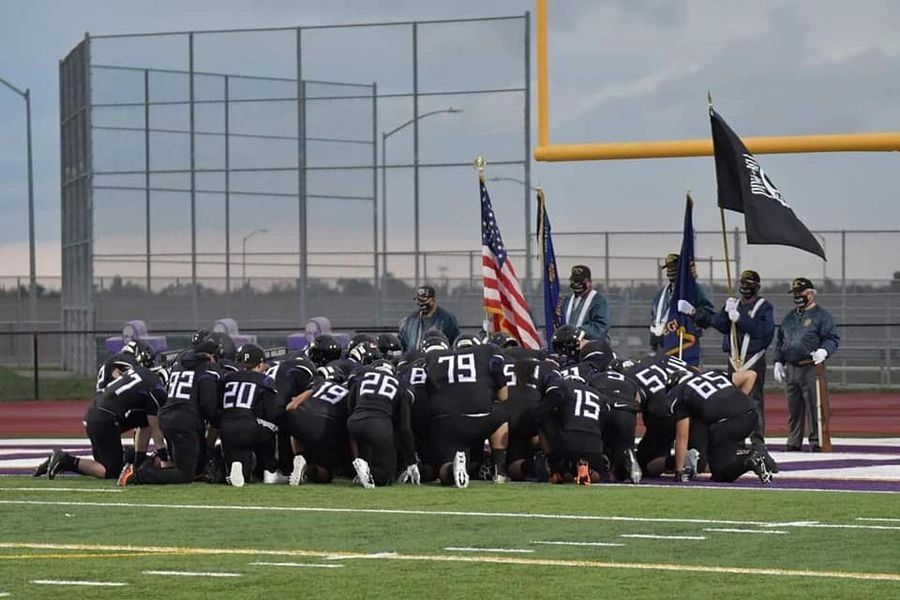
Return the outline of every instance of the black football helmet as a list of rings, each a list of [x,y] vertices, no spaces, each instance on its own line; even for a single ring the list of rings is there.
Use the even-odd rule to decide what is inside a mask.
[[[502,349],[513,347],[519,347],[520,345],[519,341],[507,333],[505,332],[497,332],[490,336],[489,341],[491,343]]]
[[[453,348],[455,349],[466,348],[474,346],[481,345],[482,341],[480,337],[476,336],[469,336],[461,335],[454,341]]]
[[[348,355],[348,359],[361,365],[367,365],[372,363],[377,360],[383,357],[377,345],[374,341],[368,339],[359,342],[354,345],[352,343]]]
[[[591,340],[581,347],[579,355],[582,362],[589,362],[602,371],[606,371],[615,357],[615,355],[609,343],[605,340]]]
[[[326,334],[316,336],[310,344],[307,350],[307,355],[311,361],[320,367],[327,365],[329,362],[340,359],[342,354],[342,349],[340,343],[333,336]]]
[[[352,348],[356,345],[362,342],[367,342],[378,343],[373,335],[362,333],[358,333],[350,338],[349,344],[349,348]]]
[[[551,344],[552,348],[555,353],[572,360],[577,360],[579,356],[581,343],[585,336],[584,331],[571,325],[564,325],[556,329],[552,337]]]
[[[134,356],[136,363],[146,368],[150,368],[154,365],[156,354],[155,349],[143,340],[136,339],[127,343],[122,349],[122,353]]]
[[[419,345],[420,351],[425,353],[436,350],[446,350],[450,348],[450,342],[444,333],[433,328],[432,330],[426,331]]]
[[[393,364],[388,360],[383,358],[375,360],[371,363],[371,367],[378,371],[385,373],[392,376],[396,375],[396,370]]]
[[[223,332],[212,332],[208,334],[206,339],[211,339],[217,341],[221,347],[221,351],[220,358],[228,360],[234,361],[237,354],[237,347],[230,335]]]
[[[690,371],[678,370],[669,374],[666,381],[666,391],[669,391],[676,387],[681,383],[689,379],[695,374]]]
[[[382,355],[386,358],[391,359],[398,357],[402,354],[402,346],[400,340],[395,334],[387,333],[377,335],[376,342]]]
[[[192,348],[196,349],[199,344],[209,335],[209,331],[204,328],[199,329],[192,335],[190,343]]]

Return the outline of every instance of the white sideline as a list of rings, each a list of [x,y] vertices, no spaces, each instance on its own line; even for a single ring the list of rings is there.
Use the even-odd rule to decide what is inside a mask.
[[[80,586],[112,587],[119,587],[128,585],[127,583],[117,582],[80,581],[72,580],[42,580],[33,580],[29,583],[40,585]]]
[[[321,568],[344,568],[343,564],[298,563],[287,562],[252,562],[247,565],[260,566],[296,567]]]
[[[95,493],[122,493],[124,490],[116,488],[76,488],[54,487],[18,487],[16,488],[0,488],[0,491],[10,491],[15,490],[33,492],[72,492]]]
[[[704,528],[703,531],[710,532],[737,533],[754,533],[769,534],[786,535],[790,532],[780,530],[768,529],[759,530],[749,529],[725,528]]]
[[[444,547],[443,549],[447,551],[466,552],[485,552],[508,553],[520,553],[524,554],[535,552],[531,549],[505,548],[495,548],[473,547]]]
[[[559,541],[531,541],[530,544],[543,545],[579,546],[594,547],[622,547],[626,544],[620,543],[596,542]]]
[[[671,535],[640,534],[620,534],[619,537],[624,538],[649,539],[676,540],[703,540],[707,539],[706,536]]]
[[[180,576],[200,577],[221,578],[241,577],[241,573],[215,572],[199,572],[179,571],[157,570],[149,570],[147,571],[143,571],[142,574],[149,575]]]
[[[348,558],[368,558],[380,560],[395,560],[437,562],[452,562],[538,566],[592,568],[612,568],[657,571],[709,573],[763,576],[803,577],[900,582],[900,573],[875,573],[832,571],[819,571],[804,569],[749,568],[663,563],[636,563],[582,560],[543,559],[529,557],[458,555],[408,555],[389,553],[374,555],[347,552],[339,554]],[[272,550],[245,548],[147,547],[123,545],[98,545],[15,543],[0,543],[1,548],[34,549],[49,549],[83,551],[135,551],[189,555],[243,555],[250,556],[265,555],[325,558],[338,555],[330,551],[308,550]]]
[[[859,521],[865,521],[886,522],[900,522],[900,518],[886,518],[864,517],[857,517],[856,520]]]
[[[458,511],[437,511],[402,509],[375,509],[353,508],[280,506],[176,504],[149,503],[22,500],[0,500],[0,505],[76,506],[82,507],[180,509],[209,511],[220,510],[274,512],[307,512],[398,515],[480,517],[489,518],[497,518],[600,521],[716,525],[822,528],[828,529],[894,530],[900,531],[900,526],[843,524],[832,524],[809,521],[785,522],[748,521],[713,519],[644,517],[637,517],[606,515],[591,515]]]

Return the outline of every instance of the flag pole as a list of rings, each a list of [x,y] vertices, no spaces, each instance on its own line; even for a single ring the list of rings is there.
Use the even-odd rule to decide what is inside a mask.
[[[724,255],[726,270],[728,296],[733,297],[734,290],[732,281],[731,266],[725,215],[724,208],[719,206],[724,249]],[[742,361],[738,351],[736,322],[731,321],[730,332],[731,357],[737,372],[743,370]],[[710,92],[708,92],[708,109],[711,116],[713,112],[713,106]]]
[[[480,186],[485,185],[485,168],[487,161],[480,155],[474,159],[473,165],[476,169],[478,173],[478,177]],[[493,320],[487,311],[484,311],[483,328],[486,333],[493,333],[492,328]]]

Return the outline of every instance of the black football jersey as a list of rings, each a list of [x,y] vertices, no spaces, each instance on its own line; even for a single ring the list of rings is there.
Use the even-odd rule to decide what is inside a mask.
[[[574,380],[565,380],[564,385],[565,393],[561,396],[561,400],[556,404],[553,416],[558,420],[561,429],[565,431],[574,431],[601,436],[607,415],[611,409],[595,389],[584,383]]]
[[[215,420],[219,413],[218,385],[221,375],[215,364],[189,350],[180,360],[180,370],[173,371],[168,378],[167,400],[163,410],[172,410],[185,409],[204,419]]]
[[[393,376],[373,368],[365,367],[356,371],[350,380],[351,388],[348,410],[349,414],[370,417],[383,417],[392,419],[398,414],[401,402],[409,402],[408,395],[401,385],[400,380]]]
[[[726,419],[737,417],[755,408],[753,400],[734,386],[729,377],[721,371],[711,370],[692,377],[679,385],[670,392],[671,410],[676,420],[690,417],[710,425]]]
[[[266,375],[273,380],[277,396],[280,402],[285,405],[290,402],[292,398],[308,389],[314,380],[316,367],[307,357],[292,357],[279,362],[268,370]]]
[[[219,382],[220,408],[223,414],[223,418],[234,418],[250,416],[263,419],[272,422],[277,419],[277,412],[275,408],[276,398],[273,380],[266,375],[255,371],[243,370],[226,373]]]
[[[636,383],[619,372],[613,371],[598,371],[592,375],[587,383],[597,391],[613,410],[622,410],[635,413],[640,412],[641,404],[637,397],[640,392]]]
[[[688,372],[688,364],[674,356],[658,356],[635,364],[624,373],[629,378],[639,387],[644,398],[643,411],[649,412],[658,417],[663,418],[671,416],[670,404],[666,395],[666,383],[669,376],[677,372]]]
[[[559,370],[560,374],[565,378],[573,376],[577,377],[588,383],[596,374],[600,373],[600,371],[592,362],[571,362]]]
[[[113,380],[100,392],[95,397],[93,404],[103,411],[114,415],[117,420],[123,420],[127,413],[134,411],[143,412],[150,415],[156,415],[159,409],[166,401],[166,391],[158,375],[150,370],[140,366],[135,366]]]
[[[113,373],[117,368],[120,372],[124,372],[138,365],[134,355],[120,352],[111,356],[102,364],[98,370],[96,381],[95,392],[100,392],[115,379]]]
[[[496,392],[507,385],[504,369],[505,362],[502,356],[494,353],[493,349],[487,346],[473,346],[464,349],[435,351],[427,353],[425,357],[426,387],[432,410],[435,414],[471,414],[490,413]]]
[[[314,384],[312,396],[301,404],[302,409],[314,412],[322,416],[336,419],[345,422],[348,415],[348,397],[351,391],[343,385],[335,382],[318,380]]]

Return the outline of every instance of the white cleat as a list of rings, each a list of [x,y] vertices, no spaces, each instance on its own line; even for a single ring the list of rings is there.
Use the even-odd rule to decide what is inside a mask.
[[[639,484],[642,479],[642,471],[633,450],[629,448],[626,452],[625,465],[629,481],[633,484]]]
[[[466,467],[466,457],[464,451],[457,451],[454,457],[453,464],[453,473],[455,486],[458,488],[466,488],[469,483],[469,476]]]
[[[263,484],[285,484],[289,482],[289,478],[285,476],[278,470],[272,471],[264,470],[263,475]]]
[[[505,475],[496,474],[493,478],[493,482],[496,484],[504,484],[508,482],[508,477],[509,476]]]
[[[230,484],[235,487],[244,487],[245,482],[242,463],[236,461],[231,463],[230,473],[227,479]]]
[[[352,464],[357,475],[358,481],[363,488],[368,489],[374,489],[375,485],[367,462],[364,459],[359,458],[352,460]]]
[[[692,448],[688,450],[685,459],[684,471],[688,476],[692,480],[696,478],[698,474],[700,453],[697,449]]]
[[[289,479],[289,486],[297,486],[306,481],[306,472],[307,464],[305,458],[301,455],[297,454],[293,460],[293,469]]]

